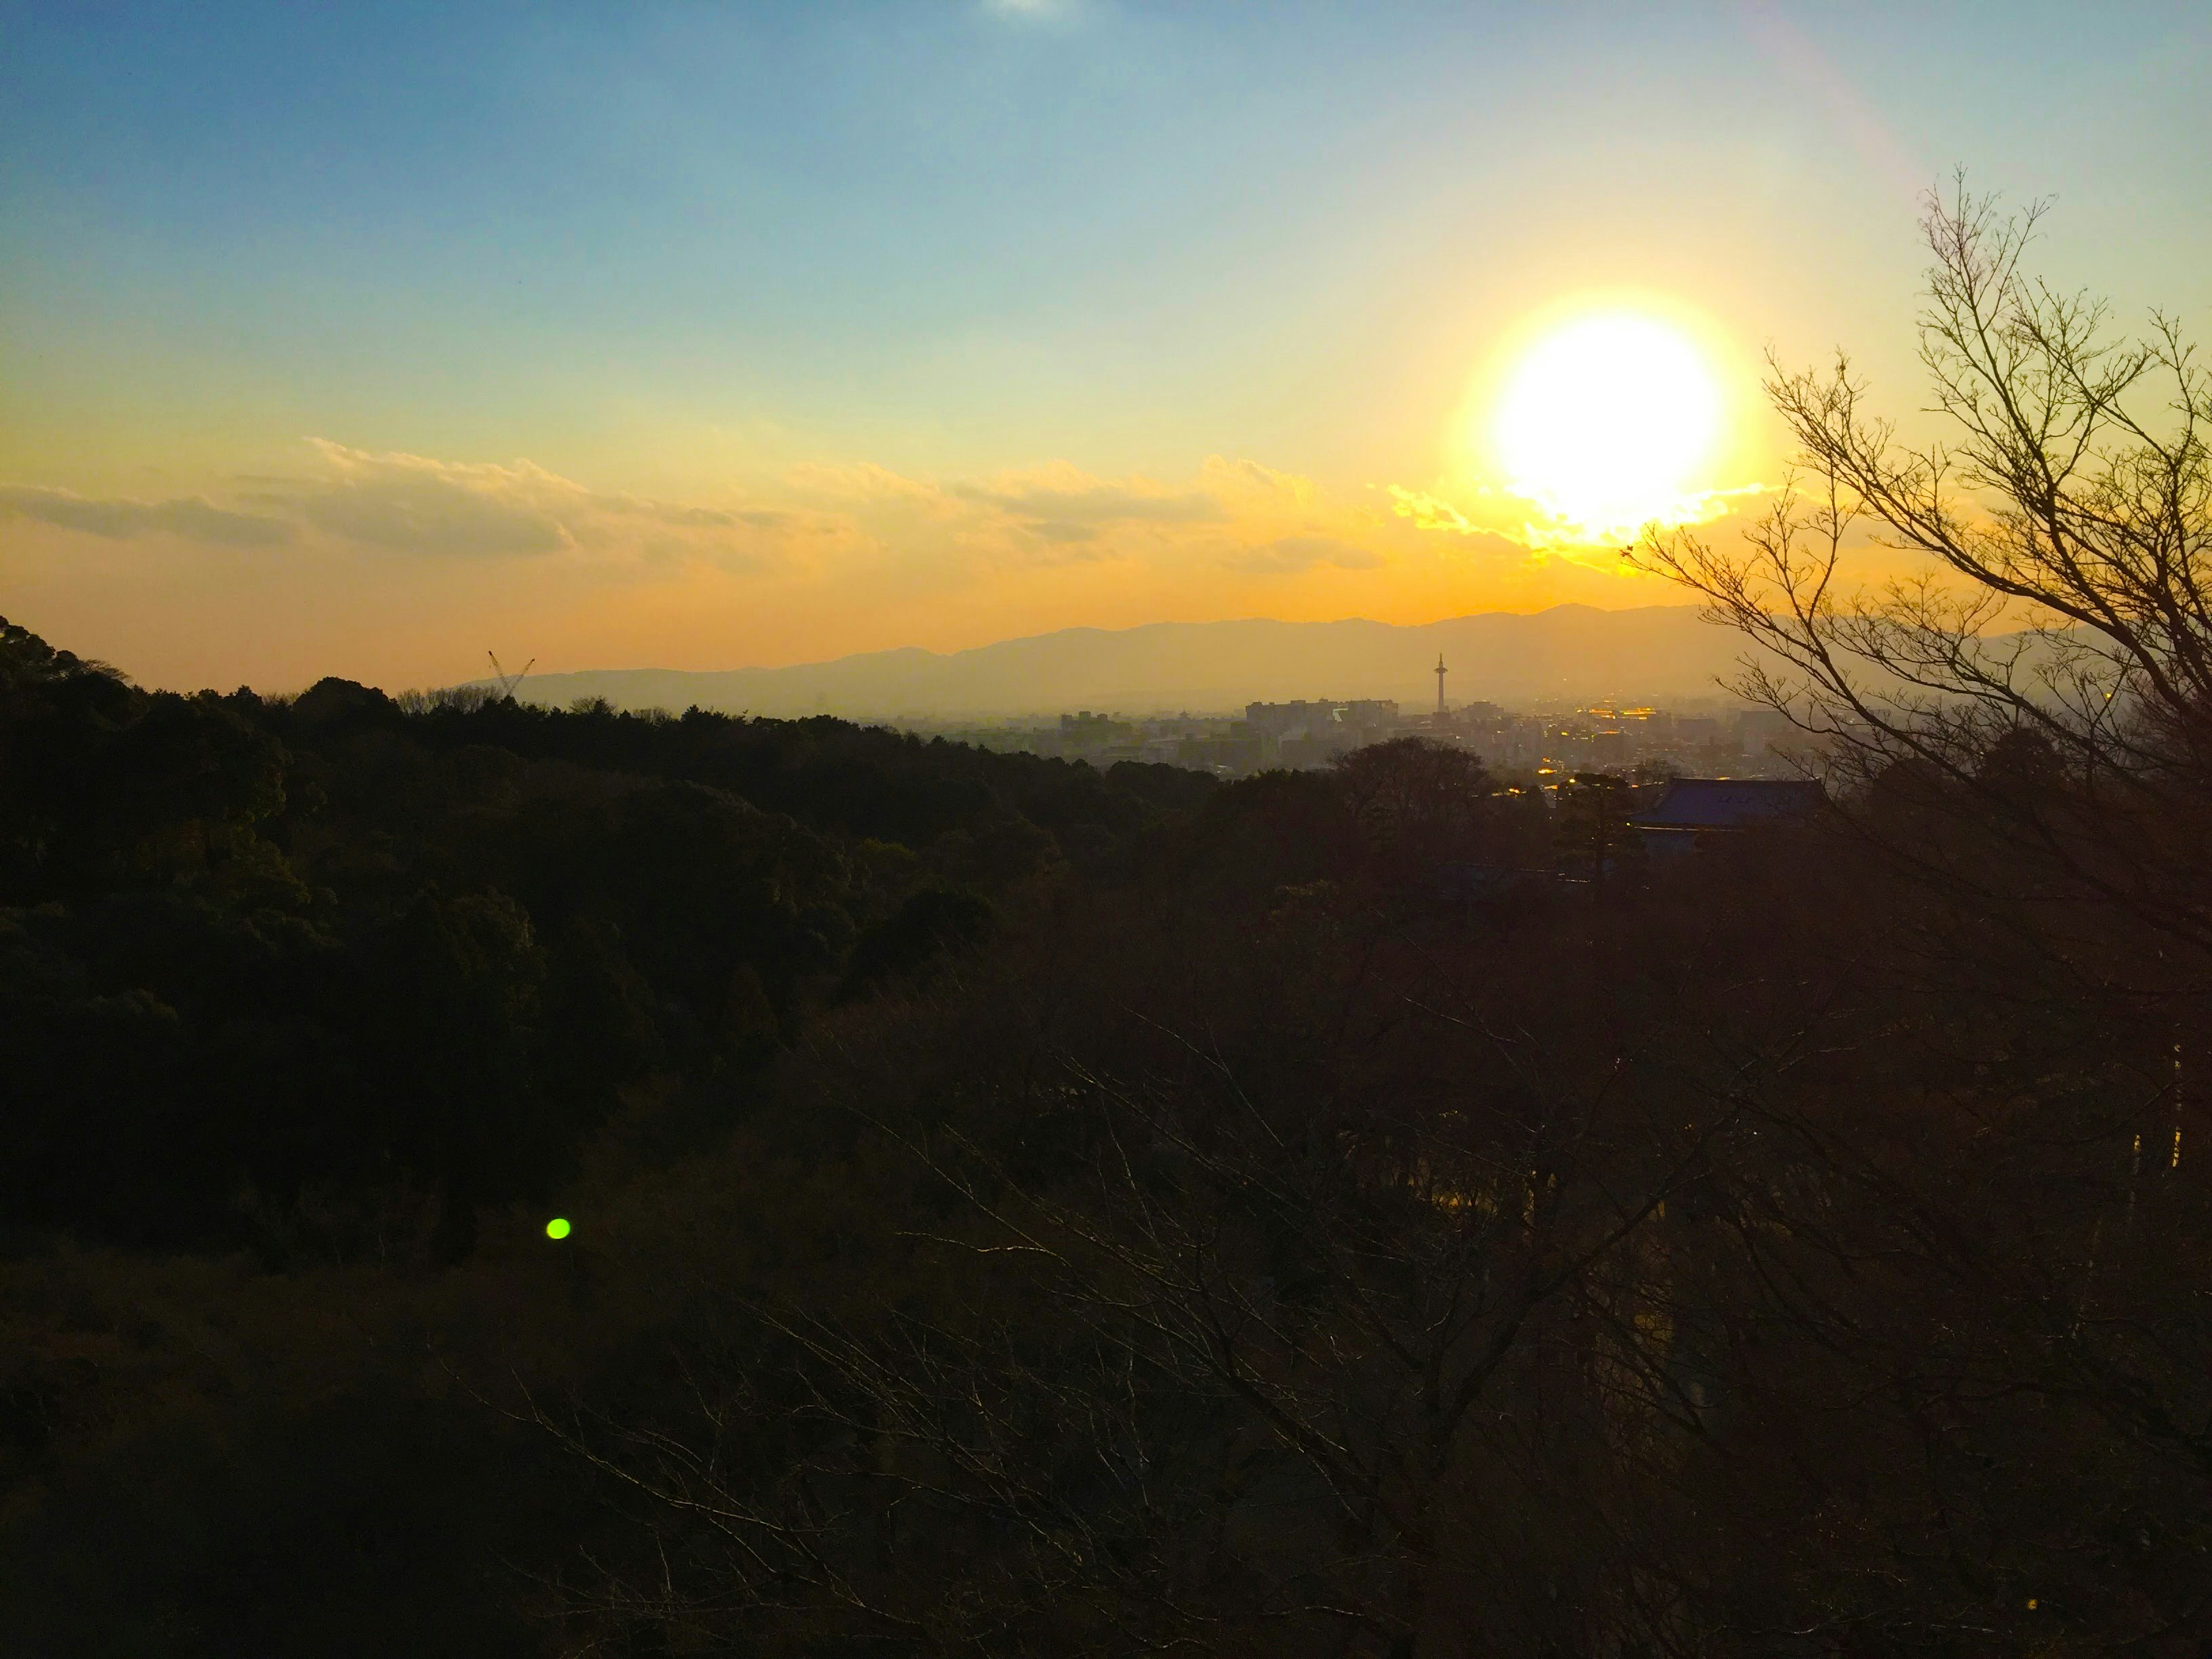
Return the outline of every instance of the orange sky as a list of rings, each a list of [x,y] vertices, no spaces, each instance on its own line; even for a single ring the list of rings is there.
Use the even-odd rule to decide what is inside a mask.
[[[1850,344],[1887,410],[1915,419],[1916,191],[1961,161],[1986,188],[2062,198],[2038,258],[2057,281],[2112,293],[2124,317],[2212,301],[2209,23],[2196,7],[2055,8],[2000,43],[1964,8],[1495,9],[1152,6],[1108,0],[702,9],[545,6],[504,21],[450,9],[298,9],[225,0],[186,14],[25,16],[0,74],[0,613],[155,685],[296,688],[331,672],[399,688],[479,676],[487,648],[550,669],[770,665],[909,644],[945,651],[1053,629],[1249,616],[1417,622],[1484,610],[1679,601],[1528,496],[1574,492],[1585,406],[1593,468],[1623,473],[1676,437],[1668,392],[1607,380],[1522,398],[1554,421],[1544,489],[1508,474],[1496,417],[1518,365],[1579,318],[1628,311],[1675,331],[1711,380],[1717,431],[1669,484],[1673,506],[1725,538],[1787,464],[1756,388],[1765,352],[1802,365]]]

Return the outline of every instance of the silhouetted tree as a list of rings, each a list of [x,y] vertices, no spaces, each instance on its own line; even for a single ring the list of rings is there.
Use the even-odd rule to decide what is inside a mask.
[[[1643,557],[1705,597],[1717,619],[1744,630],[1777,665],[1752,671],[1744,689],[1806,728],[1841,777],[1867,782],[1903,763],[1920,768],[1983,836],[2002,836],[2005,857],[1994,866],[1939,842],[1911,850],[1926,866],[1992,893],[2072,897],[2118,911],[2199,953],[2212,942],[2212,892],[2198,849],[2212,821],[2212,389],[2176,320],[2154,316],[2147,338],[2115,337],[2103,302],[2051,289],[2024,268],[2043,207],[2008,218],[1960,183],[1948,202],[1931,196],[1923,227],[1934,258],[1920,331],[1922,360],[1948,433],[1920,447],[1900,442],[1844,356],[1825,374],[1775,369],[1767,392],[1800,446],[1800,479],[1738,550],[1716,547],[1689,531],[1646,536]],[[1848,582],[1849,550],[1863,537],[1926,562],[1872,589]],[[2036,753],[2037,787],[2017,787],[2017,766],[1986,758]]]

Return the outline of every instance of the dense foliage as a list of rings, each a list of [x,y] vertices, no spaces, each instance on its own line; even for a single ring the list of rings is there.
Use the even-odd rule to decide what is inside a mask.
[[[2199,1156],[2202,965],[2122,908],[2007,890],[2014,835],[1978,805],[1984,788],[2063,820],[2087,809],[2070,775],[2001,740],[1963,781],[1899,763],[1839,815],[1646,866],[1627,854],[1617,787],[1591,778],[1549,810],[1461,753],[1412,741],[1244,783],[997,757],[850,727],[389,700],[328,681],[295,702],[145,695],[14,629],[6,637],[8,1186],[3,1634],[22,1650],[119,1654],[849,1652],[1596,1653],[2192,1652],[2203,1638],[2212,1212]]]
[[[1222,793],[1131,882],[1065,897],[1052,926],[1009,938],[957,985],[827,1028],[784,1076],[787,1115],[750,1125],[747,1158],[824,1159],[898,1205],[853,1262],[851,1234],[749,1243],[747,1273],[708,1297],[678,1340],[706,1395],[549,1420],[581,1453],[645,1490],[660,1543],[577,1630],[613,1650],[685,1634],[716,1650],[1466,1654],[2085,1651],[2118,1642],[2186,1654],[2203,1640],[2212,1217],[2192,1077],[2205,1057],[2175,965],[2131,959],[2126,933],[2045,932],[2033,912],[1907,879],[1856,830],[1829,825],[1752,837],[1630,883],[1536,886],[1472,904],[1407,884],[1372,841],[1309,833],[1343,779],[1269,780]],[[1914,830],[1971,858],[1971,795],[1918,794]]]
[[[592,1132],[647,1100],[711,1122],[813,1007],[922,968],[945,945],[974,938],[1032,881],[1070,857],[1097,860],[1209,780],[1164,769],[1092,769],[932,744],[837,723],[558,713],[471,698],[422,701],[409,713],[373,690],[329,679],[295,700],[144,693],[16,628],[0,625],[0,1054],[14,1100],[0,1133],[0,1212],[12,1227],[62,1227],[87,1240],[284,1251],[351,1243],[410,1190],[436,1200],[438,1255],[465,1255],[479,1205],[550,1195]]]

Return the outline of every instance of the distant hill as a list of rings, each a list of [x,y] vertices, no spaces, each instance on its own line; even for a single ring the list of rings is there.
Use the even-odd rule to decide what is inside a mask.
[[[1417,709],[1433,702],[1437,656],[1445,657],[1450,701],[1488,700],[1512,705],[1559,698],[1679,701],[1717,696],[1747,647],[1740,635],[1700,620],[1695,606],[1665,606],[1608,611],[1571,604],[1531,614],[1492,611],[1407,627],[1358,619],[1322,623],[1260,620],[1158,623],[1118,630],[1073,629],[942,654],[911,647],[783,667],[696,672],[646,668],[533,675],[520,690],[523,700],[559,706],[581,696],[602,696],[619,708],[702,708],[786,717],[820,713],[876,719],[1038,714],[1085,708],[1126,714],[1233,709],[1255,700],[1389,696]]]

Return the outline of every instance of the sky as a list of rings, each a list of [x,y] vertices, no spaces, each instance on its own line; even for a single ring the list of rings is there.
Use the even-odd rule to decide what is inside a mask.
[[[1425,5],[1038,0],[819,4],[63,5],[0,3],[0,614],[155,686],[296,689],[331,673],[398,689],[479,677],[487,650],[547,668],[764,666],[913,644],[944,651],[1060,628],[1238,617],[1420,622],[1480,611],[1681,602],[1516,473],[1499,426],[1546,344],[1589,316],[1652,319],[1695,356],[1714,432],[1680,477],[1681,512],[1726,537],[1789,462],[1757,389],[1765,355],[1808,365],[1844,346],[1910,431],[1923,400],[1913,352],[1920,195],[1957,167],[2013,204],[2053,199],[2034,262],[2057,283],[2107,294],[2124,323],[2162,307],[2205,337],[2212,274],[2212,9],[2192,5]],[[1622,463],[1676,433],[1664,380],[1610,439]]]

